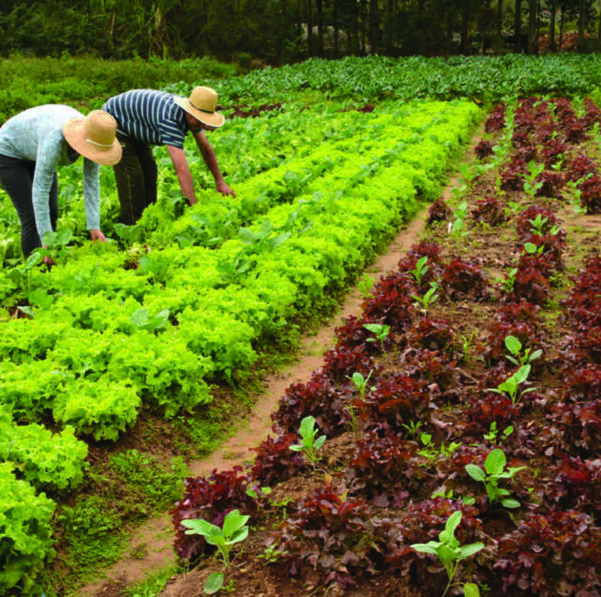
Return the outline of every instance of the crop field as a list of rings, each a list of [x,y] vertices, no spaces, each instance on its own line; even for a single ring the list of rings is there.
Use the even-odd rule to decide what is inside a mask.
[[[165,148],[157,148],[159,199],[134,227],[117,224],[118,200],[111,170],[101,168],[102,226],[109,242],[92,244],[86,240],[81,163],[59,170],[61,215],[50,248],[57,264],[49,270],[20,255],[18,221],[7,196],[0,189],[0,484],[0,593],[10,595],[72,595],[101,565],[119,559],[118,529],[170,508],[174,548],[181,570],[195,568],[182,580],[181,596],[228,589],[239,595],[363,594],[369,595],[600,595],[598,505],[598,388],[599,234],[595,214],[601,213],[600,122],[595,60],[523,64],[515,57],[503,63],[457,63],[455,71],[440,62],[340,61],[329,70],[319,61],[220,81],[227,125],[209,137],[236,198],[218,196],[191,139],[185,149],[198,190],[198,205],[187,207]],[[272,417],[272,434],[256,447],[252,463],[186,481],[185,460],[213,450],[252,398],[269,368],[294,351],[300,332],[326,318],[400,229],[427,206],[427,230],[392,274],[366,289],[361,311],[337,330],[337,343],[325,352],[323,367],[286,391]],[[453,171],[460,181],[445,199],[440,195]],[[552,72],[547,89],[538,89],[537,75]],[[150,447],[166,436],[171,443],[168,453]],[[188,87],[179,82],[164,89],[185,94]]]

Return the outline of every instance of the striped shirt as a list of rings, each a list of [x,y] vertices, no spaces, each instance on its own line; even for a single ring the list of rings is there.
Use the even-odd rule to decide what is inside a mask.
[[[45,233],[52,230],[49,207],[50,192],[57,166],[70,164],[67,157],[67,145],[63,133],[63,126],[66,121],[75,118],[83,118],[83,114],[71,107],[64,105],[42,105],[24,111],[7,120],[0,129],[0,154],[17,159],[35,162],[35,170],[32,188],[32,197],[36,226],[40,239],[44,238]],[[100,229],[99,165],[84,157],[83,163],[84,179],[84,197],[87,225],[87,229]]]
[[[169,93],[153,90],[142,89],[129,91],[108,99],[102,108],[116,119],[118,132],[151,145],[168,145],[183,149],[186,135],[189,130],[184,110],[173,101],[175,96]]]

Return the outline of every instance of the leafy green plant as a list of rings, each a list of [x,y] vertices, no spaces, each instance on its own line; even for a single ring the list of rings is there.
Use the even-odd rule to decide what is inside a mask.
[[[418,260],[414,269],[409,272],[414,278],[419,288],[421,285],[424,275],[428,272],[429,268],[427,264],[429,256],[425,255]]]
[[[530,242],[526,242],[524,245],[524,249],[526,253],[533,256],[538,256],[543,254],[545,248],[544,245],[537,246],[535,243]]]
[[[416,295],[412,295],[412,298],[415,299],[415,305],[421,308],[424,313],[426,313],[432,304],[433,304],[438,300],[439,296],[437,293],[439,286],[437,282],[430,282],[430,289],[422,296]]]
[[[490,425],[489,432],[483,435],[483,437],[492,444],[501,443],[504,441],[512,434],[514,430],[513,426],[507,426],[500,434],[495,420]]]
[[[444,529],[439,535],[439,541],[430,541],[424,544],[412,544],[411,548],[418,552],[425,553],[437,556],[445,568],[449,579],[442,596],[443,597],[447,594],[448,590],[453,586],[458,567],[461,561],[474,555],[484,548],[483,542],[477,542],[462,546],[459,541],[454,535],[456,529],[460,522],[463,514],[459,510],[454,512],[448,518]],[[473,583],[465,583],[463,586],[465,597],[474,597],[480,595],[478,586]]]
[[[530,364],[520,365],[518,370],[510,376],[496,388],[488,388],[489,391],[508,395],[514,405],[518,403],[521,396],[526,393],[534,391],[536,388],[527,388],[521,391],[520,390],[520,386],[527,381],[531,368]]]
[[[456,207],[453,213],[455,218],[452,222],[449,223],[449,233],[455,237],[464,237],[467,233],[466,225],[465,223],[469,214],[469,207],[467,201],[464,200]]]
[[[401,425],[407,430],[407,432],[411,438],[417,438],[417,436],[419,432],[420,427],[422,426],[422,422],[421,421],[417,421],[417,422],[412,420],[409,423]]]
[[[350,379],[359,393],[361,401],[363,401],[369,388],[369,380],[372,374],[371,370],[367,376],[365,376],[359,372],[354,372]],[[355,409],[351,400],[347,405],[351,418],[351,425],[354,437],[357,437],[358,433],[358,424]]]
[[[463,335],[461,337],[463,356],[464,361],[468,365],[472,362],[472,347],[474,343],[476,336],[476,331],[472,331],[469,336]]]
[[[581,183],[592,176],[592,173],[590,173],[585,177],[583,177],[576,181],[567,181],[567,185],[570,190],[570,203],[572,207],[577,214],[584,215],[587,211],[586,207],[583,207],[581,202],[582,190],[580,187]]]
[[[148,309],[142,308],[133,312],[130,318],[131,323],[138,328],[144,330],[153,332],[165,326],[168,322],[170,313],[169,309],[163,309],[154,316],[150,316]]]
[[[312,416],[308,416],[302,419],[299,430],[301,438],[301,444],[290,445],[290,449],[294,451],[302,452],[305,457],[311,464],[315,470],[317,463],[321,458],[317,452],[321,449],[326,439],[325,435],[316,438],[318,430],[315,427],[315,418]]]
[[[507,356],[507,359],[515,365],[522,366],[531,363],[542,355],[542,351],[540,349],[533,351],[529,348],[522,353],[522,344],[519,339],[512,335],[508,335],[505,339],[505,345],[511,354]]]
[[[475,480],[484,483],[489,500],[491,504],[499,502],[504,506],[508,508],[516,508],[520,506],[519,501],[505,497],[511,494],[507,489],[502,488],[498,486],[499,482],[504,479],[512,479],[515,474],[526,467],[510,467],[506,469],[506,457],[504,452],[498,448],[491,451],[486,458],[483,469],[477,465],[469,464],[465,466],[466,472]]]
[[[375,283],[374,278],[368,274],[363,274],[359,280],[357,286],[358,290],[365,299],[371,294],[371,290]]]
[[[384,352],[384,342],[390,332],[390,326],[385,324],[372,323],[368,323],[363,325],[367,330],[375,334],[375,338],[367,338],[367,342],[372,342],[379,341],[381,346],[382,351]]]
[[[247,524],[249,516],[240,514],[239,510],[232,510],[225,516],[222,528],[203,519],[184,519],[181,524],[187,528],[186,534],[201,534],[208,543],[216,547],[221,557],[224,569],[231,566],[230,554],[235,544],[243,541],[247,538],[249,531]],[[206,580],[204,589],[206,594],[213,594],[217,592],[223,587],[224,577],[224,571],[211,573]]]
[[[22,265],[18,265],[10,270],[7,276],[16,283],[25,296],[29,296],[32,290],[31,286],[32,270],[42,262],[43,256],[41,250],[37,250],[32,252]]]
[[[545,231],[544,229],[545,225],[548,221],[548,217],[543,217],[541,213],[538,213],[535,218],[528,221],[534,234],[541,236],[545,236]],[[559,234],[559,226],[555,225],[548,231],[548,234],[553,236]]]
[[[502,290],[507,293],[512,293],[514,288],[516,276],[519,268],[511,268],[507,273],[506,277],[501,279],[499,282]]]
[[[421,433],[420,439],[424,447],[419,452],[419,454],[425,457],[429,460],[434,460],[440,455],[447,457],[457,450],[462,444],[458,442],[452,442],[448,445],[440,444],[440,446],[436,446],[432,439],[431,434],[425,433]]]
[[[527,193],[532,200],[543,185],[542,181],[536,181],[537,177],[541,174],[544,169],[544,164],[537,164],[533,161],[530,161],[528,165],[529,171],[524,176],[525,180],[523,188],[524,192]]]

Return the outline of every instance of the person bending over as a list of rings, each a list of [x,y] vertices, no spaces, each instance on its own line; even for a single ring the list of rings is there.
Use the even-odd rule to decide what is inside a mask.
[[[84,199],[87,224],[92,240],[105,241],[105,237],[100,228],[99,165],[115,165],[121,157],[121,148],[116,136],[116,122],[112,116],[100,110],[95,110],[85,116],[73,108],[65,105],[44,105],[25,110],[6,121],[0,129],[0,184],[9,196],[16,210],[21,223],[21,245],[24,256],[28,257],[34,249],[41,247],[46,232],[55,230],[58,216],[58,189],[57,166],[75,162],[81,154],[84,158]],[[52,263],[51,257],[44,257],[44,263]]]
[[[156,90],[144,89],[131,90],[109,98],[102,108],[117,120],[117,135],[123,147],[123,159],[113,168],[121,207],[120,223],[131,225],[138,221],[147,206],[156,202],[158,169],[152,151],[152,146],[165,145],[172,160],[182,193],[190,205],[197,203],[193,181],[184,150],[184,142],[188,131],[192,133],[202,156],[215,181],[217,191],[224,195],[236,196],[234,191],[224,182],[215,153],[204,132],[214,130],[222,126],[225,120],[224,116],[216,110],[218,94],[213,88],[200,86],[194,88],[189,98]]]

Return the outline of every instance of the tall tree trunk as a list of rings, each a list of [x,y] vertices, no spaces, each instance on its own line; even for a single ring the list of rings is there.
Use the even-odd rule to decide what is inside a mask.
[[[522,0],[516,0],[515,3],[514,28],[515,41],[514,46],[514,51],[519,54],[522,50],[521,35],[522,35],[521,28],[521,16]]]
[[[463,0],[462,6],[462,10],[461,43],[461,53],[467,56],[469,52],[468,37],[469,11],[469,0]]]
[[[361,53],[364,54],[366,53],[366,4],[367,0],[360,0],[360,13],[359,17],[361,25]]]
[[[532,55],[536,53],[537,41],[536,36],[537,30],[538,10],[538,0],[529,0],[528,41],[528,54]]]
[[[586,5],[586,0],[580,0],[579,3],[578,31],[578,50],[581,51],[584,49],[585,35]]]
[[[377,0],[370,0],[369,7],[369,25],[371,52],[373,54],[378,54],[380,50],[380,23],[379,6]]]
[[[307,16],[307,46],[308,56],[310,57],[314,55],[313,27],[312,2],[312,0],[306,0]]]
[[[496,28],[496,34],[499,39],[502,37],[502,31],[503,9],[503,0],[497,0],[497,5]]]
[[[438,52],[438,46],[437,42],[439,25],[438,18],[438,13],[437,0],[431,0],[431,7],[430,11],[431,17],[431,26],[430,45],[430,49],[429,53],[434,54]],[[422,4],[423,7],[423,1]]]
[[[556,47],[555,31],[556,27],[556,18],[557,4],[557,0],[551,0],[551,4],[550,8],[551,12],[551,16],[549,33],[550,39],[550,48],[551,52],[555,53],[557,48]]]
[[[562,48],[563,37],[564,25],[564,16],[562,11],[562,16],[560,24],[560,33],[559,38],[558,51],[561,52]]]
[[[338,30],[339,32],[338,17],[338,0],[333,0],[333,15],[334,37],[334,59],[338,58],[338,49],[339,37]]]
[[[317,25],[318,29],[317,48],[317,55],[320,57],[324,57],[324,40],[323,17],[323,0],[316,0],[317,12]]]

